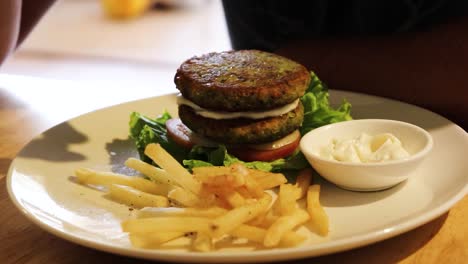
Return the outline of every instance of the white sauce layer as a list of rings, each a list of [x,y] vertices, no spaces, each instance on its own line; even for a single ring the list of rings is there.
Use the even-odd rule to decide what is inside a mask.
[[[214,111],[203,108],[197,105],[196,104],[180,95],[177,95],[177,105],[186,105],[194,109],[195,113],[199,115],[207,118],[216,119],[232,119],[241,118],[260,119],[270,117],[280,116],[293,110],[297,107],[299,103],[299,99],[297,99],[293,102],[289,104],[273,109],[265,111],[254,111],[236,112]]]
[[[320,156],[331,160],[347,162],[365,163],[370,162],[379,162],[402,159],[408,157],[409,153],[404,149],[400,140],[391,133],[385,133],[371,136],[363,132],[359,137],[350,139],[338,140],[340,139],[333,139],[328,145],[321,149]]]

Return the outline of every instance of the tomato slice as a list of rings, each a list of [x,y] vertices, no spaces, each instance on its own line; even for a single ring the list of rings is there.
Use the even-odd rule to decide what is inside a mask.
[[[168,137],[174,141],[177,144],[185,148],[190,149],[195,145],[195,144],[192,138],[193,138],[193,132],[181,122],[181,120],[177,118],[173,118],[166,121],[166,126]]]
[[[292,154],[296,150],[299,145],[300,141],[300,136],[297,139],[289,144],[283,146],[279,148],[267,150],[262,150],[254,149],[246,147],[245,148],[239,147],[230,148],[229,151],[231,153],[235,156],[244,161],[272,161],[277,159],[286,157]]]
[[[289,143],[278,148],[266,149],[255,149],[250,146],[228,146],[228,151],[235,156],[244,161],[271,161],[291,155],[297,148],[300,142],[300,134],[297,132],[297,137]],[[194,133],[177,118],[167,120],[166,125],[168,136],[171,139],[177,144],[185,148],[190,149],[197,144],[207,146],[216,146],[216,143],[200,136]]]
[[[168,135],[175,143],[185,148],[190,149],[195,145],[200,145],[210,147],[214,147],[218,145],[218,143],[214,142],[195,133],[189,128],[184,124],[182,122],[179,118],[173,118],[166,121],[166,127]]]

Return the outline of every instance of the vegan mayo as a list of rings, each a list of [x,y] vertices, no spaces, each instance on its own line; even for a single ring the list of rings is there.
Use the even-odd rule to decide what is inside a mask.
[[[184,98],[183,96],[179,95],[177,98],[177,105],[186,105],[192,108],[195,112],[197,114],[204,117],[214,119],[233,119],[240,118],[261,119],[269,117],[274,117],[282,115],[289,112],[293,110],[297,107],[299,103],[299,99],[297,99],[291,103],[277,108],[263,111],[256,111],[234,112],[212,111],[201,107],[189,100]]]
[[[377,162],[381,162],[406,158],[410,155],[403,147],[401,142],[397,137],[390,133],[383,133],[372,136],[365,133],[363,133],[359,136],[351,139],[334,139],[326,146],[320,150],[320,156],[327,159],[338,161],[362,163]]]

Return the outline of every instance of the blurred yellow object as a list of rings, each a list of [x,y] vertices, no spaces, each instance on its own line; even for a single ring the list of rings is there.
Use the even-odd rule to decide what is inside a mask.
[[[150,6],[153,0],[101,0],[102,5],[105,12],[109,17],[116,19],[124,19],[133,18],[142,15]]]

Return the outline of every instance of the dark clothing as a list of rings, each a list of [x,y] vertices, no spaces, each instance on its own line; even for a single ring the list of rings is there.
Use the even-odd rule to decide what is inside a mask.
[[[223,4],[231,41],[234,49],[249,49],[253,48],[270,51],[275,50],[287,42],[297,40],[331,36],[354,36],[388,34],[418,30],[422,30],[435,24],[444,22],[447,18],[466,14],[468,9],[468,1],[464,0],[346,0],[342,1],[332,0],[313,0],[307,1],[285,0],[223,0]]]

